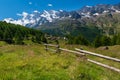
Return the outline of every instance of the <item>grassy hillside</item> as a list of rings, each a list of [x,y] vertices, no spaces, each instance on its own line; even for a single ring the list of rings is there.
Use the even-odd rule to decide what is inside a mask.
[[[44,46],[40,44],[24,45],[9,45],[4,42],[0,42],[0,80],[119,80],[120,78],[120,74],[118,74],[118,73],[102,67],[96,65],[88,62],[81,57],[79,57],[71,53],[63,52],[59,54],[48,51],[47,53],[44,49]],[[112,47],[110,47],[110,51],[106,51],[106,50],[101,51],[101,49],[100,48],[96,49],[84,46],[82,46],[85,49],[101,53],[101,52],[106,55],[112,56],[113,54],[117,56],[116,57],[120,58],[119,56],[120,56],[119,50],[120,46]],[[69,49],[73,49],[76,47],[80,48],[81,46],[75,45],[66,45],[62,44],[61,47],[67,48]],[[120,68],[119,64],[117,62],[115,66],[116,66]],[[91,56],[89,56],[90,58],[95,59],[97,59]],[[116,52],[113,52],[115,53],[110,52],[111,50]],[[110,62],[110,64],[113,64],[113,62]],[[101,60],[100,61],[102,60],[98,58],[97,60]],[[105,59],[104,62],[107,62]]]

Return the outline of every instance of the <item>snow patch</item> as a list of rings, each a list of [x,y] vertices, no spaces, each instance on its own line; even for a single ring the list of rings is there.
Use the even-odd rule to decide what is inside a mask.
[[[100,14],[98,13],[94,13],[96,14],[92,14],[98,16]]]
[[[85,6],[88,8],[91,8],[93,6],[87,6],[89,5]]]
[[[120,13],[120,11],[119,10],[115,10],[115,12]]]
[[[104,11],[103,12],[103,13],[107,13],[110,12],[106,10]]]

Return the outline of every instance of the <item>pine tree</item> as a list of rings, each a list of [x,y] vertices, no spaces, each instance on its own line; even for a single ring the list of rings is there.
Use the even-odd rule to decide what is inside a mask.
[[[85,45],[89,45],[89,41],[84,38],[84,37],[80,35],[74,38],[74,44],[78,44]]]
[[[24,40],[22,35],[20,31],[19,30],[17,31],[16,32],[14,40],[15,44],[23,44],[23,40]]]
[[[39,43],[40,45],[41,41],[41,35],[38,33],[36,33],[35,37],[36,43]]]
[[[116,44],[119,45],[120,45],[120,34],[118,34],[117,37]]]
[[[68,43],[69,44],[73,44],[74,40],[74,39],[75,38],[70,35],[66,35],[66,37],[68,40],[67,44]]]
[[[101,39],[102,45],[103,46],[107,46],[111,45],[111,41],[110,37],[104,36],[103,35]]]
[[[43,36],[45,35],[41,36],[41,41],[45,43],[48,43],[47,39]]]
[[[3,33],[0,29],[0,41],[3,40]]]
[[[101,39],[100,36],[97,36],[94,41],[93,45],[95,46],[93,47],[98,47],[102,45]]]
[[[13,43],[13,37],[11,32],[9,28],[7,28],[4,33],[4,37],[3,35],[4,39],[3,37],[4,41],[5,41],[10,44]]]
[[[112,45],[116,45],[117,43],[117,37],[119,36],[115,35],[112,37],[111,43]]]

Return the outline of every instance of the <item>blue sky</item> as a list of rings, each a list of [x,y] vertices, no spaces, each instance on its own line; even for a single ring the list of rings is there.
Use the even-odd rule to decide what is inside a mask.
[[[15,14],[19,13],[26,12],[30,13],[34,11],[35,10],[41,11],[46,10],[66,10],[68,11],[80,9],[82,7],[88,5],[90,6],[98,4],[115,4],[120,2],[120,0],[0,0],[0,20],[3,20],[5,18],[9,18],[9,17],[13,18],[17,18],[17,15]]]

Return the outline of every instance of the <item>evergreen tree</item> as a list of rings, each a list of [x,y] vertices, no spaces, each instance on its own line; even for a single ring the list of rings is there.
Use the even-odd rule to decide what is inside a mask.
[[[15,25],[10,23],[2,22],[0,20],[0,40],[6,41],[8,43],[14,43],[15,41],[15,44],[23,44],[23,40],[29,40],[39,43],[41,42],[41,36],[44,35],[40,32],[42,31],[37,30],[24,27],[19,25]]]
[[[88,45],[89,43],[89,41],[84,38],[84,37],[80,35],[80,36],[75,37],[74,40],[74,44],[75,44]]]
[[[49,43],[48,42],[44,35],[42,36],[41,37],[41,41],[45,43]]]
[[[116,35],[115,34],[112,38],[111,43],[112,45],[116,45],[117,44],[117,40],[118,36]]]
[[[38,32],[35,36],[36,43],[41,43],[41,36]]]
[[[67,44],[68,43],[69,44],[73,44],[74,37],[73,37],[70,35],[66,35],[66,37],[68,40]]]
[[[18,31],[20,30],[16,31],[15,38],[14,40],[15,44],[23,44],[23,41],[24,39],[20,31]]]
[[[5,41],[10,44],[13,43],[13,37],[11,32],[9,28],[7,28],[4,33],[4,37],[3,35],[4,39],[3,37],[4,41]]]
[[[118,34],[117,37],[116,44],[119,45],[120,45],[120,34]]]
[[[98,47],[102,45],[101,39],[100,36],[97,36],[94,41],[93,45],[95,46],[93,47]]]
[[[3,40],[3,33],[0,29],[0,41]]]
[[[102,46],[107,46],[111,45],[111,41],[110,37],[104,36],[101,37]]]

